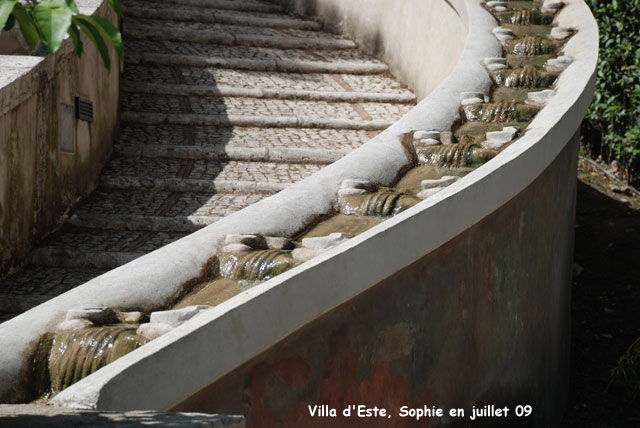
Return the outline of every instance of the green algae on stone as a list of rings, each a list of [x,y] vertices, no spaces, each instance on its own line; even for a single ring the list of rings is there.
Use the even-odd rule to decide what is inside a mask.
[[[534,65],[530,64],[520,68],[499,70],[492,73],[494,80],[498,86],[509,88],[547,88],[552,86],[558,78],[557,74],[544,71]]]
[[[317,223],[306,232],[301,235],[299,239],[315,237],[326,236],[332,233],[348,233],[353,235],[357,235],[381,223],[385,220],[383,217],[365,217],[350,215],[339,213]]]
[[[420,165],[434,166],[450,168],[463,168],[476,167],[485,163],[494,157],[497,153],[491,150],[487,150],[476,144],[455,144],[435,146],[421,148],[418,152],[418,157]]]
[[[468,105],[463,107],[463,111],[467,121],[492,122],[504,123],[511,122],[530,122],[538,112],[539,108],[532,106],[517,103],[514,101],[500,101],[492,103],[480,103]]]
[[[57,393],[94,372],[146,343],[145,339],[136,335],[137,324],[122,324],[121,325],[88,327],[76,330],[48,334],[44,336],[39,345],[34,361],[34,369],[36,381],[35,389],[38,395],[47,398]]]
[[[517,103],[525,103],[528,99],[528,94],[532,91],[531,89],[517,88],[496,88],[491,95],[491,102],[511,101],[515,101]]]
[[[421,184],[423,180],[436,180],[446,176],[455,176],[462,177],[474,170],[471,168],[443,168],[436,166],[419,166],[412,169],[402,177],[395,187],[400,191],[405,192],[419,193],[422,189]]]
[[[238,280],[226,278],[219,278],[209,281],[203,282],[193,287],[190,292],[170,309],[180,309],[188,306],[197,305],[204,305],[215,306],[231,298],[247,288],[246,283]]]
[[[523,9],[512,11],[502,12],[497,15],[500,22],[507,23],[513,25],[527,26],[536,25],[550,25],[553,21],[553,14],[542,13],[539,9]]]
[[[223,254],[220,258],[220,272],[222,277],[231,279],[255,281],[260,280],[266,280],[284,272],[298,265],[300,263],[291,257],[291,251],[277,250],[258,250],[235,253]]]
[[[420,202],[420,199],[412,195],[391,191],[381,191],[360,195],[352,195],[341,198],[340,210],[342,214],[352,215],[382,217],[392,216],[409,208]]]

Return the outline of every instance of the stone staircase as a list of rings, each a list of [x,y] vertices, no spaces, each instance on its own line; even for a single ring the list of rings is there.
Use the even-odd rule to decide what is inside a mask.
[[[0,282],[0,322],[5,320],[116,267],[163,246],[281,190],[315,172],[353,150],[400,118],[416,103],[414,95],[391,77],[385,64],[360,52],[353,41],[322,31],[321,21],[290,17],[277,5],[254,1],[204,0],[129,1],[124,5],[123,30],[126,51],[121,86],[121,128],[112,159],[103,171],[99,188],[70,215],[64,226],[33,251],[31,263],[22,271]]]

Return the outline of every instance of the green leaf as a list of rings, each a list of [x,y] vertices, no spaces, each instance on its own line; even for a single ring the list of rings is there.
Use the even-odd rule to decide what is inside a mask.
[[[83,44],[80,37],[80,33],[78,28],[73,22],[68,29],[68,34],[69,34],[74,44],[75,52],[79,59],[82,55],[83,51]]]
[[[73,12],[65,0],[43,0],[33,9],[33,15],[35,23],[39,30],[43,42],[47,47],[51,53],[55,53],[63,43],[64,36],[67,32],[70,25]]]
[[[31,49],[35,49],[40,38],[39,34],[34,24],[33,18],[31,16],[24,7],[19,3],[14,6],[13,14],[15,18],[18,22],[21,32],[27,44]]]
[[[110,5],[111,5],[115,12],[120,16],[122,15],[122,12],[120,6],[119,0],[108,0]]]
[[[118,29],[114,26],[111,22],[104,18],[99,16],[92,16],[83,18],[87,18],[95,24],[104,34],[110,42],[114,48],[118,56],[121,61],[123,60],[123,49],[122,36]]]
[[[65,0],[67,7],[72,10],[75,14],[79,14],[79,10],[74,0]]]
[[[11,14],[18,0],[0,0],[0,35],[3,28],[8,29],[5,27],[9,20],[12,16]]]
[[[89,38],[93,42],[102,58],[104,65],[107,70],[110,70],[110,66],[111,64],[107,46],[102,38],[100,32],[91,22],[84,18],[77,16],[73,17],[73,21]]]
[[[7,31],[11,30],[15,24],[15,18],[13,14],[11,14],[6,22],[4,26],[4,30]],[[1,27],[0,30],[0,34],[2,30],[2,28]]]

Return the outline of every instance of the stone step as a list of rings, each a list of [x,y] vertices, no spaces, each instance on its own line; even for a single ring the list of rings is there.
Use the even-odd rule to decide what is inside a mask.
[[[299,39],[340,40],[345,41],[351,40],[341,35],[312,30],[288,29],[284,30],[275,28],[250,26],[246,25],[235,25],[218,23],[180,22],[142,17],[138,17],[128,16],[124,27],[125,41],[128,42],[127,31],[128,29],[142,26],[154,28],[165,28],[169,31],[179,30],[186,31],[193,33],[203,32],[228,33],[237,36],[274,37],[285,37]]]
[[[376,120],[369,121],[311,118],[292,116],[282,116],[278,117],[268,116],[238,116],[220,115],[186,114],[147,113],[131,112],[122,112],[121,119],[126,122],[134,122],[140,124],[154,124],[191,125],[195,126],[200,125],[228,127],[227,126],[255,127],[272,128],[286,128],[290,127],[305,128],[363,130],[380,131],[386,129],[395,122],[391,121]]]
[[[238,11],[207,9],[185,6],[173,7],[156,4],[151,6],[142,2],[129,2],[131,3],[122,7],[126,26],[126,17],[130,16],[135,17],[158,19],[172,21],[177,21],[211,23],[275,28],[284,29],[321,30],[322,24],[314,20],[307,20],[292,18],[287,15],[271,14]]]
[[[219,58],[244,64],[242,61],[254,61],[248,65],[267,69],[262,71],[279,71],[269,69],[281,64],[290,65],[310,63],[312,67],[316,68],[333,64],[337,67],[364,67],[370,68],[374,66],[374,71],[389,69],[384,63],[372,57],[365,55],[360,51],[352,48],[334,49],[287,48],[217,44],[194,42],[180,42],[164,40],[129,39],[126,44],[126,54],[132,58],[141,55],[157,54],[162,55],[193,56],[203,58]],[[296,72],[295,68],[281,71]],[[339,70],[339,68],[334,68],[331,70]]]
[[[160,3],[170,5],[181,5],[193,7],[199,7],[217,9],[271,13],[283,13],[282,8],[278,5],[264,2],[233,0],[153,0],[152,4]]]
[[[208,193],[212,192],[221,193],[256,194],[262,194],[269,195],[274,194],[284,189],[293,183],[279,183],[216,179],[212,180],[198,179],[158,178],[144,178],[133,176],[102,176],[99,184],[104,188],[109,189],[132,190],[144,190],[180,192],[193,192]]]
[[[56,295],[23,295],[0,293],[0,323],[3,322],[2,315],[7,313],[14,314],[18,314],[26,311],[40,304],[45,302]]]
[[[120,145],[144,144],[180,147],[188,145],[195,147],[202,147],[219,152],[230,150],[247,148],[262,149],[278,149],[295,148],[319,151],[325,150],[335,152],[353,150],[359,147],[370,139],[370,131],[309,128],[286,128],[274,129],[251,127],[185,126],[187,125],[145,125],[128,122],[121,125],[119,137],[115,149]]]
[[[236,194],[209,192],[196,193],[192,191],[188,192],[173,192],[162,190],[151,192],[143,189],[137,190],[123,190],[99,188],[84,202],[76,209],[71,217],[77,215],[82,222],[94,216],[125,218],[143,217],[147,218],[156,217],[170,218],[174,217],[187,218],[193,217],[206,218],[219,218],[227,216],[259,201],[269,194]]]
[[[248,121],[262,127],[303,126],[308,121],[326,124],[307,127],[329,126],[338,129],[345,127],[341,123],[364,122],[360,126],[368,127],[367,123],[380,122],[370,129],[378,129],[379,123],[389,124],[400,118],[411,109],[412,105],[368,102],[356,103],[296,100],[267,99],[243,97],[195,96],[183,96],[126,92],[121,95],[121,103],[123,107],[123,120],[128,120],[131,115],[139,114],[150,115],[167,115],[175,117],[193,118],[180,120],[201,121],[207,116],[217,117],[214,121],[218,124],[226,118],[231,121],[231,125],[240,125]],[[140,121],[147,123],[142,117]]]
[[[119,156],[132,157],[187,159],[201,160],[267,162],[290,163],[330,164],[348,154],[350,150],[338,150],[316,149],[289,147],[275,148],[223,147],[219,148],[215,146],[180,146],[172,145],[130,143],[132,144],[117,144],[114,149]]]
[[[313,101],[360,103],[379,103],[414,104],[416,100],[415,94],[407,93],[395,93],[337,92],[290,89],[276,89],[242,88],[223,86],[177,84],[171,85],[167,84],[123,81],[120,88],[126,92],[183,96],[237,97]]]
[[[67,269],[59,267],[39,267],[30,265],[13,275],[0,281],[0,288],[5,295],[0,297],[0,312],[17,313],[23,312],[49,299],[65,292],[103,273],[106,269],[93,269],[87,268]]]
[[[171,158],[158,159],[154,158],[113,157],[103,171],[103,177],[134,177],[142,181],[157,179],[189,179],[202,180],[206,182],[220,181],[225,182],[262,182],[275,185],[282,184],[290,184],[301,180],[322,169],[325,165],[310,163],[249,162],[245,161],[218,161],[201,159],[196,161]]]
[[[399,94],[407,98],[414,96],[411,92],[387,74],[362,75],[352,74],[333,74],[313,73],[309,74],[228,69],[209,67],[168,66],[160,65],[142,65],[128,64],[121,78],[122,85],[149,83],[168,87],[177,84],[185,84],[198,86],[273,90],[285,93],[292,90],[319,92],[341,93],[345,92],[391,94]]]
[[[133,215],[93,214],[87,214],[80,213],[72,215],[67,221],[67,224],[74,226],[83,228],[111,230],[147,231],[158,232],[177,232],[192,233],[223,218],[219,216],[175,216],[171,217],[155,216]]]
[[[41,247],[34,250],[31,257],[31,265],[38,266],[73,268],[114,269],[146,254],[146,252],[126,252],[104,251],[99,252],[95,251],[90,252],[71,249]]]
[[[163,40],[185,42],[192,42],[233,46],[241,46],[264,47],[283,49],[352,49],[358,47],[353,41],[346,39],[316,38],[305,38],[286,36],[268,36],[249,34],[242,34],[227,32],[205,31],[198,31],[176,28],[159,28],[148,26],[136,26],[126,25],[124,29],[124,34],[128,39]]]
[[[176,66],[213,67],[242,70],[263,71],[274,71],[292,73],[318,73],[341,74],[377,74],[387,72],[389,67],[384,63],[330,62],[294,60],[286,59],[255,59],[232,57],[222,57],[199,55],[187,55],[146,52],[135,52],[125,54],[125,60],[127,64],[142,64]]]

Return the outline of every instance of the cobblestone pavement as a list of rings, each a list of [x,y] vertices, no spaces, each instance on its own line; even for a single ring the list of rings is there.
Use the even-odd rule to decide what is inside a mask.
[[[218,8],[175,4],[172,0],[132,1],[126,3],[123,18],[126,56],[121,82],[121,128],[112,159],[103,171],[100,187],[71,213],[65,225],[34,250],[29,266],[0,282],[0,323],[126,262],[169,243],[260,200],[308,176],[362,144],[386,126],[403,116],[415,103],[413,94],[392,77],[383,63],[360,52],[354,42],[341,36],[323,32],[320,19],[302,19],[284,14],[277,5],[258,1],[214,2]]]

